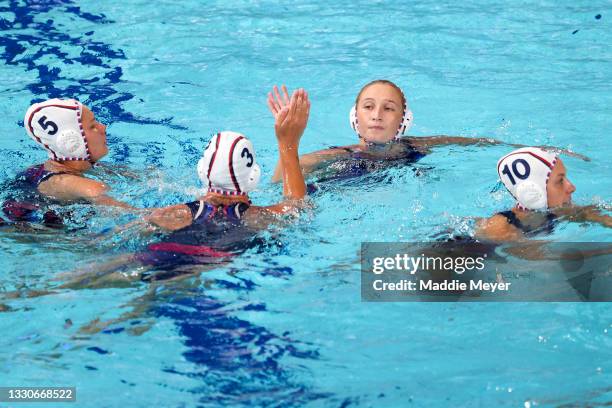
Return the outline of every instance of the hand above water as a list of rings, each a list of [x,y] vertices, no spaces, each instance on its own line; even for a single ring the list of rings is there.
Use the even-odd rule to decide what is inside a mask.
[[[285,85],[281,85],[282,95],[280,94],[277,86],[275,85],[272,91],[268,93],[268,98],[267,100],[268,106],[275,120],[282,108],[290,104],[290,99]]]
[[[301,137],[304,131],[308,121],[310,106],[310,102],[306,91],[300,88],[294,92],[289,102],[282,105],[274,105],[274,108],[280,107],[277,109],[273,109],[271,104],[271,110],[275,117],[275,130],[279,145],[279,147],[287,149],[297,149]],[[286,88],[284,90],[286,94]]]

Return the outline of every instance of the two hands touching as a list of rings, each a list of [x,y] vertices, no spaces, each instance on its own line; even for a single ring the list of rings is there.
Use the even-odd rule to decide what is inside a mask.
[[[303,173],[300,165],[298,152],[300,139],[307,125],[310,109],[310,103],[307,92],[303,89],[296,89],[290,99],[287,90],[283,84],[281,93],[276,85],[268,95],[268,106],[275,119],[275,131],[278,143],[282,174],[284,197],[292,199],[300,199],[305,196],[306,190]]]
[[[302,88],[295,90],[290,99],[289,97],[286,86],[282,85],[282,95],[277,86],[273,86],[273,91],[268,94],[268,106],[275,119],[275,130],[279,145],[282,148],[298,150],[299,142],[308,121],[310,109],[310,103],[307,92]]]

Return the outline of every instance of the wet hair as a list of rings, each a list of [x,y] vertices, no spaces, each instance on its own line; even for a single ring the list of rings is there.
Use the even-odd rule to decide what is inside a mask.
[[[406,105],[406,100],[404,95],[402,91],[397,85],[392,82],[388,80],[380,79],[378,79],[370,82],[364,86],[362,87],[357,96],[355,101],[355,105],[357,105],[362,94],[369,86],[377,84],[383,84],[388,85],[392,87],[399,93],[401,100],[402,106],[405,107]]]

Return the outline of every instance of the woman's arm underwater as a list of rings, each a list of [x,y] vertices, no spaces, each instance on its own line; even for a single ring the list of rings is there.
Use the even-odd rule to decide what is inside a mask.
[[[555,210],[555,214],[570,222],[586,223],[584,222],[595,223],[608,228],[612,228],[612,217],[602,213],[601,209],[594,205],[587,206],[581,206],[563,207]]]
[[[299,160],[303,174],[306,175],[311,173],[322,167],[326,164],[335,160],[343,156],[348,156],[349,152],[342,148],[330,148],[314,152],[299,156]],[[279,159],[275,171],[271,180],[274,184],[282,180],[283,168],[282,160]]]
[[[155,209],[150,212],[149,214],[144,217],[145,221],[156,226],[167,230],[172,231],[184,228],[190,225],[193,221],[193,217],[190,208],[184,204],[179,204],[173,206]]]
[[[498,214],[491,217],[478,220],[476,224],[475,237],[480,240],[502,243],[503,242],[525,242],[529,241],[520,230],[509,223],[506,217]],[[581,206],[559,207],[554,209],[554,213],[560,221],[576,222],[581,223],[595,223],[608,228],[612,228],[612,217],[603,213],[598,207],[594,205],[588,206]]]
[[[434,136],[425,136],[419,137],[409,136],[402,138],[407,140],[414,146],[423,149],[427,149],[435,147],[452,145],[467,146],[472,145],[485,146],[504,145],[518,148],[525,147],[529,147],[526,145],[509,143],[492,138],[451,136],[445,135],[436,135]],[[554,150],[560,153],[586,161],[591,161],[588,157],[567,149],[562,149],[552,146],[534,146],[547,150]]]

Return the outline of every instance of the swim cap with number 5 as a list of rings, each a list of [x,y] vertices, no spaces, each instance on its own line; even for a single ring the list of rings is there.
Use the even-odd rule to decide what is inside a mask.
[[[82,104],[74,99],[51,99],[40,103],[33,104],[27,111],[24,118],[24,126],[29,136],[47,151],[52,160],[89,160],[90,155],[82,125]]]
[[[497,168],[499,176],[504,185],[517,201],[520,206],[526,209],[533,210],[542,210],[548,208],[547,195],[547,184],[550,174],[556,163],[558,154],[533,147],[526,147],[514,151],[502,157],[498,162]]]
[[[198,174],[204,185],[209,191],[229,195],[245,195],[256,188],[260,178],[261,171],[255,160],[255,152],[252,144],[244,135],[230,131],[225,131],[216,134],[211,140],[205,150],[203,156],[199,161],[197,168]]]

